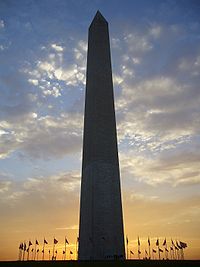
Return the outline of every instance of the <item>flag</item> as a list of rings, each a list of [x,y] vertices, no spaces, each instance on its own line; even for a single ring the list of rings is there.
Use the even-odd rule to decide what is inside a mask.
[[[73,253],[71,250],[70,252],[71,256]]]
[[[48,244],[47,240],[44,238],[44,244]]]
[[[148,236],[148,244],[150,247],[150,240]]]
[[[169,252],[170,251],[166,248],[165,247],[165,251]]]
[[[69,244],[69,243],[66,237],[65,238],[65,243]]]
[[[159,239],[157,239],[156,244],[156,246],[159,246]]]
[[[54,238],[54,244],[57,244],[58,242],[59,241]]]
[[[63,254],[65,254],[65,251],[63,251]]]
[[[159,250],[160,252],[164,252],[163,251],[160,247]]]
[[[177,241],[176,240],[176,244],[179,249],[182,249],[182,246],[179,245]]]
[[[39,243],[37,239],[36,241],[36,245],[39,245]]]
[[[138,250],[138,254],[141,254],[141,252],[142,251]]]
[[[156,253],[156,250],[154,249],[152,249],[153,253]]]
[[[182,248],[186,248],[187,247],[187,243],[185,243],[180,241],[180,245]]]
[[[166,244],[166,237],[163,243],[163,246],[167,245]]]
[[[33,245],[32,244],[31,240],[30,242],[29,240],[29,246]]]
[[[133,251],[131,250],[130,249],[130,253],[134,255]]]
[[[126,242],[128,246],[128,237],[126,235]]]
[[[138,236],[138,246],[140,246],[140,241]]]

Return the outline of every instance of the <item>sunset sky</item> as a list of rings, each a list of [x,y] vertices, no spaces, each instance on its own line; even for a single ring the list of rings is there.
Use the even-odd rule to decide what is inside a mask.
[[[0,260],[17,260],[19,243],[37,238],[41,249],[44,236],[49,243],[45,248],[52,249],[53,237],[59,240],[57,247],[60,260],[66,234],[69,244],[67,248],[75,253],[75,245],[78,234],[83,124],[87,44],[88,28],[97,10],[101,11],[109,23],[116,112],[120,165],[125,235],[129,237],[129,248],[136,253],[137,247],[137,237],[140,236],[142,253],[148,248],[147,237],[151,238],[152,247],[156,248],[155,243],[158,237],[162,243],[166,236],[168,245],[171,245],[171,239],[185,242],[189,245],[185,252],[185,259],[200,259],[200,88],[200,2],[193,0],[134,0],[89,0],[0,0]]]

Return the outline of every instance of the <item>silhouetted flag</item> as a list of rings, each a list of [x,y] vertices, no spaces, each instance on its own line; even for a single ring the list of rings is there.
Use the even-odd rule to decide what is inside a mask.
[[[58,242],[59,241],[54,238],[54,244],[57,244]]]
[[[45,238],[44,240],[44,244],[48,244],[47,240]]]
[[[68,240],[67,239],[66,237],[65,239],[65,243],[69,244]]]
[[[140,246],[140,240],[138,236],[138,246]]]
[[[151,250],[155,253],[156,253],[156,250],[154,249]]]
[[[126,242],[128,246],[128,237],[126,235]]]
[[[133,256],[134,254],[132,250],[131,249],[130,252]]]
[[[157,239],[156,244],[156,246],[159,246],[159,239]]]
[[[30,242],[29,240],[29,246],[33,245],[32,244],[31,240]]]
[[[70,252],[71,256],[73,253],[71,250]]]
[[[163,251],[160,247],[159,250],[160,252],[164,252]]]
[[[39,245],[39,243],[37,239],[36,241],[36,245]]]
[[[150,247],[150,240],[148,236],[148,244]]]
[[[167,245],[166,244],[166,237],[163,243],[163,246]]]
[[[187,243],[185,243],[180,241],[180,245],[182,248],[186,248],[187,247]]]
[[[177,241],[176,240],[176,244],[179,249],[182,249],[182,246],[179,245]]]

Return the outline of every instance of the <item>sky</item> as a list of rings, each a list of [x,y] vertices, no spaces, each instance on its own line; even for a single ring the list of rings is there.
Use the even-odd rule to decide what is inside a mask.
[[[103,14],[109,23],[116,113],[125,235],[128,236],[130,250],[137,251],[137,237],[140,236],[142,255],[148,246],[146,238],[150,237],[152,246],[156,248],[155,243],[158,237],[161,243],[167,237],[167,245],[171,246],[171,239],[186,242],[188,247],[185,251],[185,259],[200,259],[200,251],[200,127],[200,2],[193,0],[143,0],[137,1],[125,0],[75,0],[50,0],[0,0],[0,198],[0,238],[0,260],[18,260],[18,248],[20,242],[38,239],[40,251],[44,236],[49,243],[45,248],[52,249],[53,236],[59,241],[56,246],[59,252],[58,258],[61,258],[65,235],[69,241],[68,250],[73,250],[75,259],[75,246],[78,233],[84,105],[88,28],[97,10]]]

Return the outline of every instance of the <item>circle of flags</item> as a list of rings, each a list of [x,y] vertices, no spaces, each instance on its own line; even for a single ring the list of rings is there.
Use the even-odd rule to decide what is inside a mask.
[[[46,238],[43,239],[43,242],[40,247],[40,245],[38,239],[35,239],[35,242],[31,242],[30,239],[27,243],[26,241],[20,243],[19,248],[19,255],[18,259],[19,261],[23,261],[28,260],[26,261],[33,260],[56,260],[58,256],[59,252],[59,251],[56,247],[56,246],[59,242],[54,236],[53,240],[53,243],[50,250],[49,247],[50,245]],[[69,260],[72,260],[72,256],[75,253],[71,250],[67,249],[67,245],[71,246],[68,241],[66,237],[65,236],[64,243],[64,248],[62,252],[62,260],[67,260],[67,254]],[[77,249],[79,240],[77,237],[76,248],[76,258],[78,255],[78,251]],[[48,245],[48,249],[46,249],[46,245]]]
[[[153,243],[148,236],[147,242],[143,241],[142,243],[144,250],[141,249],[141,241],[138,235],[137,241],[134,247],[128,248],[130,247],[128,236],[126,236],[126,259],[141,259],[156,260],[154,259],[161,260],[165,259],[168,260],[184,260],[184,251],[187,247],[187,243],[171,239],[168,243],[166,237],[162,243],[158,237]],[[27,242],[25,241],[20,243],[19,248],[19,255],[18,260],[22,261],[27,260],[27,261],[32,260],[57,260],[58,255],[60,251],[56,246],[59,242],[54,236],[51,249],[49,247],[50,245],[46,238],[43,239],[43,243],[40,245],[38,239],[35,239],[35,243],[30,240]],[[64,244],[63,249],[61,249],[62,260],[72,260],[74,252],[67,247],[68,244],[70,246],[68,239],[65,236],[64,240]],[[77,259],[78,253],[78,248],[79,238],[77,238],[76,244],[76,248],[75,259]],[[48,248],[45,246],[48,245]]]

